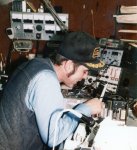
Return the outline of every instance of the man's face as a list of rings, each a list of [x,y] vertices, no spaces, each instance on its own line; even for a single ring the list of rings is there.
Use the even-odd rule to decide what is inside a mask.
[[[82,80],[83,79],[87,78],[88,74],[88,68],[82,65],[78,65],[74,64],[73,70],[72,73],[69,74],[64,82],[65,85],[71,88],[75,85],[77,84],[77,82]]]

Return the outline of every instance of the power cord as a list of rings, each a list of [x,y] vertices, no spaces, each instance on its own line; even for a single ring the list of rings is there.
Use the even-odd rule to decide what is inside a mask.
[[[67,32],[68,30],[68,28],[64,23],[59,17],[55,10],[51,4],[49,0],[43,0],[47,7],[50,12],[57,23],[61,29],[63,31]]]

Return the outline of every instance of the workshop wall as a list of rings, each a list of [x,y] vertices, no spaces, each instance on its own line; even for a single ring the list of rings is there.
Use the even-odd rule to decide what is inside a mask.
[[[131,25],[121,24],[121,25],[116,23],[114,18],[113,15],[118,14],[119,10],[119,8],[121,5],[130,6],[135,6],[137,5],[137,1],[135,0],[129,0],[131,1],[123,0],[111,0],[113,1],[105,0],[106,1],[100,0],[74,0],[76,1],[72,0],[67,1],[63,0],[55,0],[51,2],[55,5],[59,5],[63,7],[63,12],[65,12],[69,14],[69,29],[72,30],[79,30],[88,32],[96,37],[100,37],[98,38],[105,37],[107,38],[112,37],[117,38],[121,38],[122,36],[126,38],[126,37],[135,38],[136,40],[137,34],[127,35],[119,35],[117,34],[117,30],[118,28],[137,29],[137,25]]]
[[[135,0],[129,0],[131,1],[123,0],[111,0],[113,1],[107,0],[103,1],[99,0],[69,0],[51,0],[52,5],[55,6],[61,6],[63,11],[63,13],[68,13],[69,15],[69,30],[72,31],[78,31],[78,30],[87,32],[94,36],[94,37],[99,38],[105,37],[106,38],[117,38],[115,39],[124,38],[137,39],[137,34],[118,34],[117,30],[120,28],[131,29],[137,29],[137,25],[116,24],[114,16],[112,15],[118,14],[118,8],[122,5],[129,6],[133,6],[137,5],[137,1]],[[5,32],[6,28],[10,27],[10,13],[11,3],[7,4],[9,5],[0,6],[0,19],[1,17],[0,24],[0,53],[2,53],[2,55],[6,63],[8,61],[10,64],[10,59],[9,54],[12,50],[12,40],[9,39]],[[45,41],[34,41],[34,48],[36,48],[41,52],[44,47],[45,43]],[[37,10],[40,5],[41,1],[30,0],[34,5]],[[22,56],[20,54],[16,54],[12,59]]]

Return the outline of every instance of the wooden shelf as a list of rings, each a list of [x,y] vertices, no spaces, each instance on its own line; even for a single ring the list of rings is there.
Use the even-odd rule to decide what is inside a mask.
[[[132,30],[124,29],[120,29],[122,30],[118,30],[118,32],[123,33],[137,33],[137,30]]]

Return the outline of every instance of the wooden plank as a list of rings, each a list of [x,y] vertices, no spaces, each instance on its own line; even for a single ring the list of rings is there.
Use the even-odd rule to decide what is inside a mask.
[[[132,13],[130,14],[137,13],[137,6],[121,6],[120,8],[120,12],[124,14],[125,12],[125,14]]]
[[[119,39],[124,42],[128,42],[137,43],[137,40],[127,39]]]
[[[124,23],[133,24],[137,24],[137,14],[130,14],[126,15],[113,15],[113,17],[116,17],[116,21],[119,23]]]
[[[118,32],[123,33],[137,33],[137,30],[132,30],[124,29],[120,29],[122,30],[118,30]]]
[[[130,45],[137,48],[137,44],[135,43],[129,43],[129,45]]]

